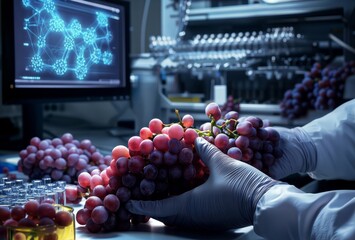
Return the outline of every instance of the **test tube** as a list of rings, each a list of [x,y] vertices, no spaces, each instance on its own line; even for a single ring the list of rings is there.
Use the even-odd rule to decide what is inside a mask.
[[[45,200],[53,200],[53,203],[58,203],[57,200],[55,189],[56,188],[56,184],[54,183],[47,183],[44,187],[45,196],[44,197]]]
[[[57,181],[56,184],[56,189],[55,187],[57,201],[55,201],[59,204],[66,205],[66,191],[65,193],[66,182],[64,181]]]

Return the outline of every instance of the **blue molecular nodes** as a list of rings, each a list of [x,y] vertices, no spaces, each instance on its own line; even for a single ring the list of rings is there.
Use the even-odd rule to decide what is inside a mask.
[[[107,15],[101,12],[96,12],[95,21],[86,27],[77,19],[73,18],[66,22],[60,15],[56,8],[55,0],[22,0],[23,6],[31,10],[31,15],[24,19],[24,29],[27,33],[31,42],[30,46],[32,47],[33,51],[29,68],[38,73],[51,72],[59,76],[72,73],[80,80],[85,79],[91,67],[98,64],[111,65],[113,61],[113,55],[110,49],[110,43],[113,39],[110,29]]]

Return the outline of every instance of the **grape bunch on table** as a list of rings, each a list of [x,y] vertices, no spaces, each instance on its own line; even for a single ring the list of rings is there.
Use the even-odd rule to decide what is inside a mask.
[[[351,61],[343,64],[342,66],[334,67],[327,66],[322,68],[321,63],[314,63],[311,69],[305,73],[304,77],[300,83],[295,84],[294,88],[286,91],[280,105],[282,116],[289,119],[296,119],[307,115],[309,110],[332,110],[334,109],[344,102],[343,96],[345,83],[348,77],[355,74],[355,61]]]

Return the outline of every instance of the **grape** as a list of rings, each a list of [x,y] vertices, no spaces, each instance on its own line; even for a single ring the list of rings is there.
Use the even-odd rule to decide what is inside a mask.
[[[103,204],[103,202],[99,197],[95,196],[92,196],[88,197],[85,203],[85,206],[84,207],[91,211],[92,210],[96,207],[98,206],[102,206]]]
[[[96,186],[104,184],[103,183],[103,181],[101,176],[97,175],[93,175],[90,180],[90,189],[94,189]]]
[[[65,159],[60,157],[56,159],[54,163],[55,168],[59,170],[65,170],[67,166],[67,163]]]
[[[150,121],[148,126],[152,133],[159,134],[163,128],[163,123],[160,119],[156,118],[155,118],[151,120]]]
[[[26,149],[29,154],[32,153],[36,153],[37,151],[37,147],[32,145],[28,145]]]
[[[169,129],[168,131],[168,135],[170,139],[177,139],[179,140],[183,138],[184,134],[184,130],[182,126],[178,124],[172,124]]]
[[[82,208],[81,210],[80,208],[76,214],[76,219],[79,224],[84,225],[86,224],[88,220],[91,216],[91,211],[86,208]]]
[[[214,142],[216,147],[217,147],[222,150],[224,150],[227,146],[229,143],[229,138],[226,134],[222,133],[220,134],[219,134],[215,137],[215,141]]]
[[[148,155],[153,151],[154,147],[153,143],[150,139],[146,139],[142,141],[139,146],[139,150],[142,155]]]
[[[243,149],[242,152],[242,156],[241,160],[245,161],[246,162],[250,161],[253,157],[254,153],[250,148],[245,148],[247,149]]]
[[[118,175],[121,176],[125,174],[126,172],[127,174],[128,168],[128,158],[126,157],[121,157],[119,158],[118,158],[116,163],[115,166],[116,166]]]
[[[128,147],[130,151],[137,152],[140,150],[140,143],[141,143],[143,139],[138,136],[135,136],[131,137],[128,141]]]
[[[153,180],[157,178],[158,174],[158,170],[156,166],[152,164],[146,164],[148,165],[144,166],[143,171],[144,177],[149,180]]]
[[[28,218],[23,218],[19,221],[18,222],[18,226],[21,227],[35,227],[36,225],[34,221]]]
[[[153,134],[151,130],[147,127],[144,127],[140,129],[140,136],[143,140],[152,138],[153,136]]]
[[[53,149],[50,151],[50,155],[53,159],[57,159],[62,157],[61,151],[57,149]]]
[[[239,148],[240,149],[244,149],[248,147],[250,142],[249,138],[245,136],[240,135],[240,137],[239,135],[235,141],[235,146]]]
[[[11,214],[10,210],[9,208],[4,206],[0,206],[0,220],[3,222],[10,218]]]
[[[140,156],[134,156],[130,158],[128,162],[128,168],[130,172],[134,173],[138,173],[142,172],[142,171],[144,167],[145,161],[144,163],[144,158]]]
[[[182,147],[181,145],[181,141],[176,138],[171,138],[168,142],[168,144],[169,152],[173,154],[178,154],[180,151]]]
[[[190,129],[186,129],[184,135],[184,137],[185,143],[189,144],[193,144],[195,140],[198,136],[197,132],[195,130],[188,128]]]
[[[109,178],[106,171],[107,166],[105,164],[105,167],[101,168],[103,169],[99,169],[103,172],[100,173],[100,178],[101,176],[104,185],[106,186],[108,184],[109,180]]]
[[[106,189],[104,185],[98,184],[100,185],[96,185],[93,189],[92,191],[93,195],[97,196],[98,197],[103,200],[107,194]]]
[[[62,140],[64,144],[69,143],[71,143],[74,139],[73,135],[69,133],[66,133],[62,135],[61,140]]]
[[[93,223],[95,222],[91,219],[93,218],[89,218],[86,223],[86,228],[89,232],[93,233],[97,233],[101,231],[102,228],[100,224]]]
[[[24,208],[26,212],[29,216],[35,217],[37,216],[37,212],[39,207],[39,202],[36,200],[30,200],[25,203]]]
[[[238,133],[238,134],[246,136],[251,135],[253,127],[253,125],[248,121],[244,121],[240,123],[239,123],[236,128],[236,129]]]
[[[145,196],[149,196],[153,194],[155,190],[155,185],[154,181],[146,179],[143,179],[140,183],[140,189],[141,193]]]
[[[205,111],[206,115],[209,117],[211,116],[216,121],[220,119],[222,114],[220,109],[218,105],[219,104],[217,104],[213,102],[211,103],[210,103],[206,106]]]
[[[26,240],[27,239],[25,234],[20,232],[16,232],[13,237],[14,240]]]
[[[86,171],[87,166],[88,168],[87,161],[83,158],[79,158],[79,159],[76,165],[75,166],[76,171],[77,169],[77,173],[79,173],[78,175],[82,172]]]
[[[103,206],[98,206],[94,208],[91,213],[91,219],[92,219],[94,223],[98,224],[102,224],[106,222],[108,218],[109,214],[105,207]]]
[[[108,183],[110,187],[114,190],[117,190],[118,188],[118,187],[122,186],[122,179],[121,177],[111,176],[109,179],[109,183]]]
[[[180,164],[185,165],[191,164],[193,160],[193,151],[189,148],[183,148],[180,152],[178,157],[179,161]]]
[[[131,194],[130,190],[126,187],[120,187],[117,189],[116,196],[119,198],[120,202],[124,203],[128,201],[130,199],[131,195]]]
[[[12,227],[10,226],[16,227],[18,226],[18,222],[15,220],[11,218],[7,219],[7,220],[3,222],[3,226],[7,227],[5,226]]]
[[[38,215],[40,218],[45,217],[54,218],[56,213],[56,211],[53,205],[48,203],[43,203],[39,205],[38,210]]]
[[[187,114],[188,115],[184,115],[181,122],[182,122],[182,124],[185,128],[189,128],[193,126],[194,124],[194,119],[191,115]]]
[[[53,226],[55,225],[55,221],[54,223],[53,219],[46,217],[42,217],[39,221],[39,226]]]
[[[19,221],[20,220],[26,216],[26,212],[24,208],[21,206],[14,206],[11,210],[11,216],[15,221]]]
[[[169,142],[169,138],[168,135],[164,134],[158,134],[153,140],[153,144],[156,149],[161,151],[164,152],[168,151],[169,147],[168,142]]]
[[[280,140],[280,136],[278,132],[273,128],[272,127],[268,127],[266,128],[265,128],[268,132],[269,139],[274,142],[276,142]]]
[[[65,188],[66,198],[67,202],[74,202],[78,200],[76,199],[80,199],[81,201],[81,195],[79,193],[79,188],[81,187],[73,184],[67,184]]]
[[[229,156],[235,159],[241,160],[242,158],[242,151],[237,147],[232,147],[228,149],[227,154]]]
[[[30,145],[32,145],[38,147],[41,141],[42,140],[38,137],[34,137],[30,139]]]
[[[130,150],[126,147],[122,145],[117,145],[119,146],[114,147],[112,151],[112,155],[113,159],[118,159],[120,157],[128,157],[130,156],[129,151]]]
[[[55,170],[52,170],[51,175],[51,177],[53,180],[57,180],[56,181],[61,179],[63,175],[63,171],[61,170],[53,169]]]
[[[79,154],[75,153],[71,153],[73,154],[69,154],[67,158],[67,164],[70,168],[71,167],[75,166],[79,159]]]
[[[79,174],[78,178],[78,182],[81,187],[86,188],[90,186],[91,179],[91,175],[90,174],[86,172],[81,172],[83,173]]]
[[[137,180],[135,176],[136,175],[130,174],[132,173],[128,173],[122,176],[122,184],[127,187],[130,188],[132,188],[135,184]]]
[[[157,150],[153,150],[153,151],[150,155],[150,161],[157,166],[161,165],[163,162],[163,153]]]
[[[225,119],[229,120],[233,119],[234,120],[238,120],[239,116],[239,113],[236,111],[231,110],[227,112],[224,117]]]
[[[104,199],[104,207],[109,210],[109,211],[114,213],[115,212],[120,208],[120,201],[118,197],[116,195],[112,194],[108,194]]]
[[[172,153],[168,151],[164,153],[164,161],[163,161],[165,165],[170,166],[174,165],[178,160],[178,156],[176,154],[172,154]]]
[[[111,232],[115,230],[116,230],[117,226],[117,222],[116,215],[112,214],[111,213],[108,217],[107,221],[103,224],[102,225],[103,231],[106,232]]]
[[[65,211],[58,211],[55,216],[55,221],[57,225],[65,227],[71,225],[73,221],[72,216],[69,212]]]

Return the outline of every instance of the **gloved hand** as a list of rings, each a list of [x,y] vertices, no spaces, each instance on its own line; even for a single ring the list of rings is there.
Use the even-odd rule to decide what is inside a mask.
[[[270,174],[274,179],[279,179],[294,173],[308,173],[313,179],[332,179],[355,180],[355,100],[351,100],[343,104],[323,117],[316,119],[302,127],[290,129],[275,127],[279,132],[281,137],[280,146],[283,152],[283,156],[271,167]]]
[[[282,157],[275,162],[269,169],[269,175],[273,178],[280,179],[295,173],[304,173],[312,171],[315,169],[317,157],[316,150],[315,146],[312,140],[305,130],[301,127],[292,128],[292,129],[281,127],[272,127],[279,132],[280,136],[280,148],[283,153]]]
[[[167,225],[177,226],[186,228],[214,230],[224,230],[247,226],[253,224],[253,217],[258,201],[270,188],[279,183],[255,168],[243,162],[231,158],[224,154],[213,145],[202,138],[195,139],[195,146],[201,158],[209,168],[210,175],[206,182],[199,186],[183,194],[162,200],[152,201],[139,201],[131,200],[126,205],[127,209],[135,214],[146,215],[161,221]]]

